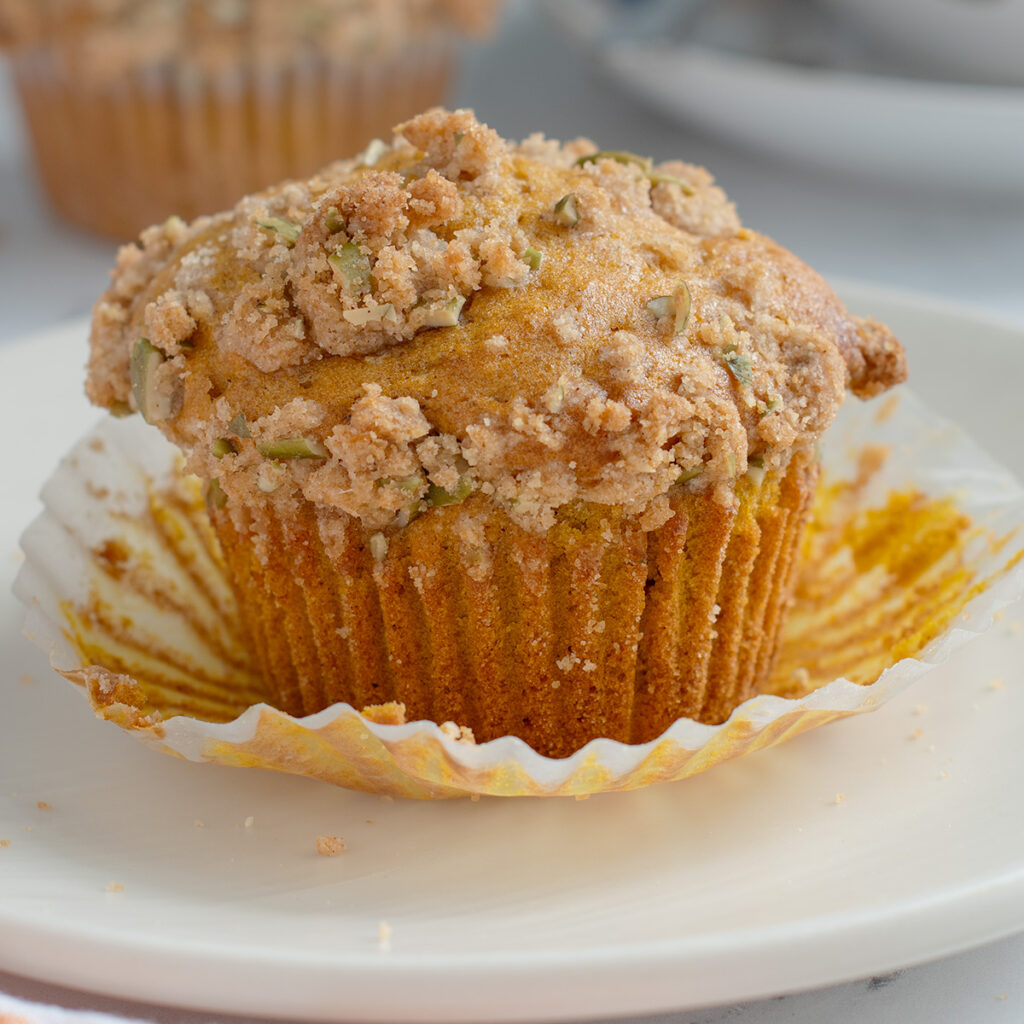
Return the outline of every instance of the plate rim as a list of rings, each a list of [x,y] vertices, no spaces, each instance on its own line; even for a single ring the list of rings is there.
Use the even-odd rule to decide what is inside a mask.
[[[676,979],[645,997],[610,1007],[602,1014],[667,1012],[772,996],[782,992],[837,984],[881,970],[892,970],[972,948],[1024,930],[1024,862],[1018,868],[973,878],[967,882],[865,909],[834,911],[789,922],[579,950],[445,954],[437,955],[346,951],[316,956],[268,947],[238,951],[213,943],[170,941],[123,930],[37,919],[0,907],[0,922],[14,926],[0,929],[0,967],[38,979],[145,1002],[263,1016],[289,1015],[321,1020],[338,1019],[337,1009],[312,992],[307,1003],[285,1003],[268,1004],[264,994],[239,1000],[238,988],[219,979],[186,996],[175,991],[174,980],[141,990],[136,979],[126,978],[114,989],[108,976],[94,981],[73,952],[83,944],[140,955],[153,976],[175,964],[184,966],[200,957],[214,957],[221,968],[250,973],[281,964],[311,980],[340,986],[358,977],[421,984],[437,972],[448,979],[467,969],[486,974],[495,984],[515,987],[526,975],[541,982],[565,980],[566,973],[609,970],[623,987],[673,966]],[[854,307],[880,301],[916,316],[943,315],[984,326],[1008,344],[1014,335],[1024,341],[1024,324],[1007,317],[983,312],[965,304],[889,286],[837,277],[830,280],[845,302]],[[772,985],[745,983],[734,977],[729,993],[708,994],[698,999],[683,999],[685,985],[707,957],[726,950],[739,961],[758,955],[778,975]],[[846,946],[852,934],[886,931],[926,930],[929,922],[955,915],[957,909],[969,911],[958,940],[931,938],[925,947],[897,958],[884,954],[885,943],[863,944],[854,963]],[[77,317],[0,345],[0,366],[13,347],[22,352],[43,341],[64,344],[88,322]],[[832,945],[851,963],[841,971],[820,966],[809,973],[798,952]],[[496,1009],[488,1020],[557,1020],[581,1015],[578,1011]],[[478,1012],[466,1018],[422,1005],[422,992],[411,997],[403,1020],[481,1020]],[[52,951],[44,972],[34,968],[26,949],[42,942]],[[359,1020],[393,1020],[394,1003],[383,1016],[366,1003],[352,1007]],[[785,974],[786,961],[800,977]],[[67,955],[52,956],[58,948]]]

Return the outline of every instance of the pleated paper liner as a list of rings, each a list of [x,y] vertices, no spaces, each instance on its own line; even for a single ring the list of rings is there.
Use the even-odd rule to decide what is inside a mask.
[[[259,674],[268,682],[269,702],[297,717],[342,701],[356,707],[400,701],[409,720],[456,721],[480,742],[514,734],[542,755],[566,757],[597,737],[641,744],[658,736],[679,717],[719,723],[744,699],[757,692],[774,654],[800,541],[813,500],[819,470],[811,451],[793,457],[785,473],[762,473],[740,481],[735,508],[725,508],[708,496],[676,487],[669,500],[675,514],[660,528],[645,533],[636,518],[610,506],[580,503],[561,508],[552,527],[542,534],[526,531],[482,494],[418,515],[374,553],[374,531],[347,517],[308,505],[278,513],[271,504],[233,511],[230,499],[209,511],[241,608]]]
[[[21,539],[26,558],[14,589],[29,611],[25,632],[49,654],[56,670],[82,687],[95,711],[165,752],[197,761],[277,769],[375,793],[424,798],[466,795],[584,795],[680,779],[845,716],[873,710],[993,624],[993,614],[1024,593],[1024,489],[954,426],[928,411],[911,393],[904,392],[876,404],[849,403],[828,436],[823,455],[823,480],[799,558],[794,602],[784,623],[770,691],[745,701],[718,727],[681,718],[648,743],[631,745],[599,738],[565,759],[546,758],[513,736],[476,744],[454,723],[408,722],[394,703],[358,710],[341,703],[300,719],[270,707],[248,653],[240,616],[196,481],[179,475],[176,451],[139,419],[105,420],[74,448],[43,490],[45,509]]]

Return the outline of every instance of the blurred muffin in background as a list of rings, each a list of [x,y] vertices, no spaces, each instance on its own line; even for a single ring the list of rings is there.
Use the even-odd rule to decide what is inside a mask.
[[[0,0],[0,42],[8,51],[42,181],[54,207],[68,222],[121,241],[174,213],[189,218],[231,206],[239,196],[290,177],[305,177],[339,156],[357,150],[401,120],[444,97],[460,38],[486,34],[495,18],[496,0],[39,0]]]

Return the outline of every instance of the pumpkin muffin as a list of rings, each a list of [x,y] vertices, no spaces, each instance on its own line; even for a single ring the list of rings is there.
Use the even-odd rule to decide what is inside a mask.
[[[458,722],[481,740],[514,734],[545,755],[565,756],[595,737],[647,742],[681,716],[717,723],[766,684],[790,593],[794,558],[818,478],[816,447],[848,390],[869,398],[905,378],[903,350],[883,325],[850,315],[821,278],[773,241],[745,228],[704,169],[535,137],[512,145],[465,111],[431,110],[398,127],[392,145],[243,200],[230,212],[188,224],[173,217],[121,251],[111,287],[95,308],[87,391],[93,402],[122,414],[137,410],[183,450],[187,469],[208,481],[208,504],[259,665],[281,708],[301,716],[341,700],[358,707],[401,701],[409,719]]]
[[[0,45],[6,45],[42,181],[58,214],[80,227],[123,241],[172,213],[188,218],[229,207],[241,195],[291,177],[305,177],[342,153],[354,153],[400,120],[444,98],[458,43],[463,36],[489,31],[497,0],[0,0]]]

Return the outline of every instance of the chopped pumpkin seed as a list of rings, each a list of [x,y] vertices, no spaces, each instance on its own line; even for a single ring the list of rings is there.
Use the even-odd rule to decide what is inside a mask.
[[[372,286],[371,267],[369,259],[354,242],[346,242],[327,258],[330,265],[342,278],[349,294],[361,295],[370,291]]]
[[[282,217],[273,216],[256,222],[260,228],[278,234],[289,247],[294,245],[301,231],[301,226],[294,222]]]
[[[553,215],[556,223],[568,227],[576,226],[580,219],[578,199],[575,193],[570,192],[557,201],[553,208]]]
[[[239,413],[228,423],[228,429],[236,436],[240,438],[250,438],[251,434],[244,414]]]
[[[257,444],[258,451],[266,458],[277,460],[283,460],[313,458],[320,459],[329,456],[326,450],[318,441],[301,437],[294,437],[274,440]]]
[[[212,478],[208,484],[206,498],[208,507],[213,508],[220,509],[224,508],[227,502],[227,497],[221,486],[218,478]]]
[[[462,503],[472,492],[473,488],[472,480],[462,475],[452,492],[433,484],[430,485],[427,497],[428,502],[435,506],[444,506]]]
[[[728,346],[721,354],[721,359],[727,368],[739,384],[746,387],[753,386],[753,373],[751,361],[748,357],[739,353],[734,346]]]
[[[230,454],[237,454],[238,448],[234,441],[227,438],[218,438],[211,444],[211,453],[215,458],[220,459]]]
[[[132,392],[136,407],[147,422],[154,423],[173,418],[180,409],[182,397],[180,387],[169,392],[158,388],[156,378],[156,372],[165,360],[164,354],[145,338],[139,338],[133,349],[130,361],[130,379]]]

